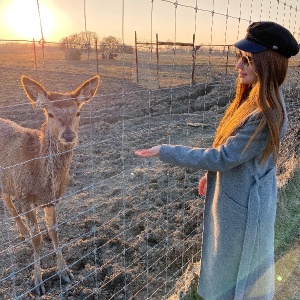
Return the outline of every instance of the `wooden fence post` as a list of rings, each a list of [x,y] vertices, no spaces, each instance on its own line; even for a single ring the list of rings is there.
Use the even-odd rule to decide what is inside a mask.
[[[156,50],[157,66],[157,80],[159,86],[159,56],[158,41],[158,35],[156,32]]]
[[[33,37],[33,43],[34,57],[34,66],[35,70],[37,70],[37,66],[36,51],[35,40]]]
[[[138,57],[137,42],[137,34],[135,30],[135,50],[136,66],[136,75],[137,83],[139,83],[138,70]]]
[[[192,64],[192,74],[191,83],[194,84],[195,82],[195,78],[194,80],[195,75],[195,71],[196,55],[195,39],[195,34],[193,34],[193,38],[192,59],[193,59]]]
[[[158,74],[159,68],[159,62],[158,47],[158,34],[156,34],[156,74],[158,85],[159,86],[160,86],[159,83],[159,78]]]
[[[98,53],[97,42],[97,38],[95,38],[95,45],[96,59],[97,70],[97,74],[99,74],[99,62]]]
[[[226,59],[226,70],[225,75],[229,74],[228,73],[228,68],[229,54],[230,47],[228,44],[227,48]]]

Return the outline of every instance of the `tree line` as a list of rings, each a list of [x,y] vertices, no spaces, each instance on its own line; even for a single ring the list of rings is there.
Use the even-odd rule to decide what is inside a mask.
[[[88,32],[82,32],[70,35],[61,39],[59,42],[60,43],[60,47],[64,52],[71,48],[78,49],[90,49],[88,50],[96,49],[101,52],[106,52],[104,51],[113,52],[118,52],[133,53],[133,47],[129,45],[123,45],[121,39],[112,36],[104,37],[100,40],[96,32],[86,31]]]

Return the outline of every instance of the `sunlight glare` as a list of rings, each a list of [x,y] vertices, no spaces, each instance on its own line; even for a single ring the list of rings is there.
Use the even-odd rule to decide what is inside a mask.
[[[10,30],[10,34],[16,39],[26,39],[30,40],[34,38],[38,40],[42,38],[37,4],[35,1],[14,0],[10,1],[5,10],[4,14],[5,22]],[[43,6],[40,5],[40,11],[42,20],[42,24],[43,34],[45,38],[53,33],[55,21],[54,20],[54,15],[50,8],[43,3]]]

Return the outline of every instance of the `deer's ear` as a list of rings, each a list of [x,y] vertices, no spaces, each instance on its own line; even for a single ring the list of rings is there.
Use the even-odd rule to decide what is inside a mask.
[[[34,80],[22,74],[21,78],[21,82],[27,96],[31,103],[34,108],[45,107],[45,104],[48,98],[48,95],[45,89],[41,84]]]
[[[97,75],[87,80],[75,90],[72,92],[71,93],[72,97],[76,99],[80,107],[91,100],[94,97],[97,92],[100,82],[100,77],[101,76]]]

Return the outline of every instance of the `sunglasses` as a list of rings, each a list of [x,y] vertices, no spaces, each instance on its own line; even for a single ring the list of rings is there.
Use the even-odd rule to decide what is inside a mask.
[[[236,60],[238,64],[241,60],[242,62],[243,69],[245,69],[253,62],[253,58],[249,56],[245,55],[243,55],[241,51],[237,51],[236,54]]]

